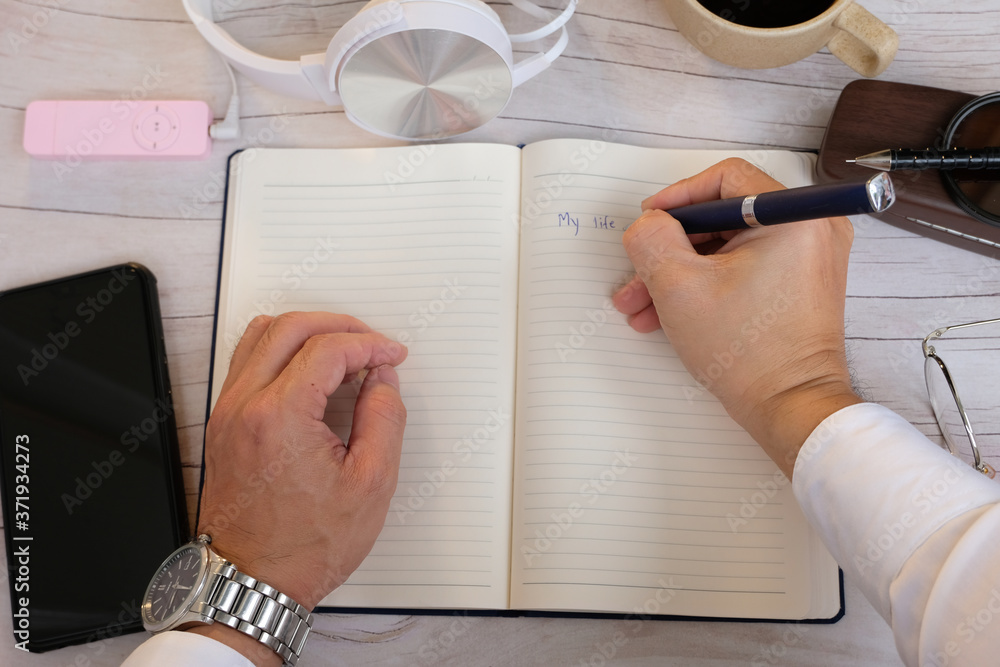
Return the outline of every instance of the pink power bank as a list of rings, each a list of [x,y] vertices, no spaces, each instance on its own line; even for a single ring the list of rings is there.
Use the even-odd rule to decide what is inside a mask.
[[[44,159],[64,159],[68,162],[97,159],[110,160],[195,160],[208,158],[211,153],[211,140],[207,131],[214,118],[207,104],[200,101],[35,101],[27,106],[23,146],[31,156]]]

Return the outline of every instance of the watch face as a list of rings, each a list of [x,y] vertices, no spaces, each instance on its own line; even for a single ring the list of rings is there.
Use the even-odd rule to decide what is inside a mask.
[[[143,620],[148,629],[154,632],[167,627],[158,628],[159,625],[168,626],[175,616],[187,610],[194,595],[198,593],[203,579],[203,573],[207,550],[196,545],[186,545],[173,553],[161,566],[147,588],[142,607]]]

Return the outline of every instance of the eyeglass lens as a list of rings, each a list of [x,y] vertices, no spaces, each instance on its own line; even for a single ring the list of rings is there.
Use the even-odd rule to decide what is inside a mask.
[[[971,444],[955,399],[944,372],[935,357],[926,357],[925,362],[925,378],[929,398],[936,418],[941,428],[947,449],[952,453],[965,458],[971,451]]]
[[[942,173],[946,183],[956,200],[968,213],[981,220],[1000,225],[1000,169],[981,169],[979,170],[954,170]],[[971,149],[1000,146],[1000,95],[996,100],[973,109],[965,117],[958,122],[950,139],[945,138],[950,147],[958,147]]]

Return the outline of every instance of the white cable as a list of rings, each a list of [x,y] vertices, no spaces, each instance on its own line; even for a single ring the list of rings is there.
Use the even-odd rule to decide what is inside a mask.
[[[232,94],[226,114],[223,120],[210,126],[209,133],[212,138],[218,140],[234,140],[239,138],[240,104],[238,86],[234,71],[228,61],[223,60],[229,74],[232,84]]]

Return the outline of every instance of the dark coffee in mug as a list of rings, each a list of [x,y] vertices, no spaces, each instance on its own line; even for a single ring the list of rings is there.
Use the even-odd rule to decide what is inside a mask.
[[[778,28],[796,25],[810,20],[823,13],[834,4],[834,0],[697,0],[700,4],[714,14],[730,22],[749,27],[762,28]]]

